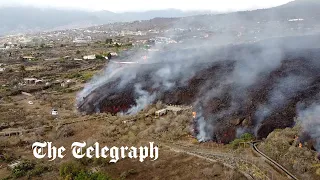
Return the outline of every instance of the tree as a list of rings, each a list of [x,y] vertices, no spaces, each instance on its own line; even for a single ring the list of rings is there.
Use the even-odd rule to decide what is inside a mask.
[[[250,141],[255,139],[255,138],[252,134],[248,133],[244,133],[246,134],[242,134],[240,138],[244,140],[245,141]]]
[[[26,71],[25,70],[25,66],[24,65],[20,65],[19,70],[22,72]]]
[[[113,42],[113,40],[108,38],[107,40],[106,38],[106,44],[112,44]]]
[[[17,178],[25,176],[28,171],[32,170],[35,166],[35,164],[33,162],[29,161],[24,161],[17,166],[13,168],[12,173],[15,178]]]
[[[72,162],[67,162],[69,163],[65,163],[61,165],[59,170],[60,174],[61,177],[65,177],[69,176],[74,177],[82,171],[85,169],[78,163]]]
[[[79,49],[78,51],[77,49],[76,54],[80,54],[81,53]]]
[[[99,60],[105,59],[104,56],[100,55],[96,55],[96,59],[101,59]]]
[[[21,74],[22,77],[24,78],[26,74],[26,70],[24,65],[21,65],[19,68],[19,70]]]

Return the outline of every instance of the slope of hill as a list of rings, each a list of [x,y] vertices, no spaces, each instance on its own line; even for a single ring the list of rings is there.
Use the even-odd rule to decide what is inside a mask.
[[[203,29],[216,35],[223,33],[227,35],[241,33],[242,35],[246,34],[249,39],[256,37],[259,39],[263,39],[271,36],[298,35],[295,33],[290,33],[290,29],[294,28],[296,32],[302,32],[298,34],[317,33],[320,26],[320,22],[318,20],[320,17],[320,1],[314,0],[297,0],[278,7],[249,11],[245,11],[221,14],[207,14],[197,15],[179,18],[155,18],[150,20],[138,22],[133,22],[129,24],[121,24],[105,25],[99,26],[100,30],[109,30],[111,26],[115,30],[121,30],[125,29],[130,30],[148,30],[154,28],[158,28],[158,30],[167,29],[171,27],[175,28],[190,29]],[[250,31],[260,31],[259,35],[250,33]],[[227,38],[221,36],[222,41]]]

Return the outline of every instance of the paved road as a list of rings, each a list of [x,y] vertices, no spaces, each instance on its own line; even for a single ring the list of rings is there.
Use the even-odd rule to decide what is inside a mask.
[[[270,163],[271,163],[277,167],[290,177],[291,179],[298,180],[298,178],[296,177],[281,165],[279,164],[271,158],[269,157],[258,149],[256,145],[257,145],[258,142],[252,142],[251,145],[254,151],[258,153],[262,156],[266,158],[266,159],[270,161]]]
[[[185,145],[172,142],[162,142],[164,143],[159,143],[164,147],[166,147],[173,151],[177,152],[181,152],[194,156],[214,162],[219,162],[223,164],[225,166],[229,168],[238,170],[241,173],[248,179],[260,179],[267,180],[272,179],[274,178],[267,176],[269,175],[265,173],[263,169],[261,169],[255,165],[255,162],[251,161],[248,159],[244,159],[234,156],[233,154],[220,152],[213,152],[203,149],[199,149],[198,147],[194,147],[186,146]]]

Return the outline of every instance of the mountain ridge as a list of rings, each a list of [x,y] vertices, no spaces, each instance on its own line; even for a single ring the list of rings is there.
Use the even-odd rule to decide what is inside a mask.
[[[2,20],[0,27],[0,36],[3,35],[19,33],[29,33],[38,31],[42,31],[62,29],[81,28],[117,22],[130,22],[140,20],[148,20],[156,18],[172,18],[190,17],[192,18],[184,18],[191,21],[197,21],[203,24],[210,23],[214,23],[213,21],[224,23],[228,23],[239,18],[245,19],[245,21],[258,21],[266,19],[272,19],[305,18],[312,17],[315,22],[316,17],[320,17],[320,1],[316,0],[296,0],[280,6],[266,9],[260,9],[248,11],[241,11],[228,13],[218,14],[214,12],[202,11],[183,11],[175,9],[155,10],[151,11],[115,13],[107,10],[93,12],[77,10],[70,10],[41,8],[27,7],[23,6],[19,7],[4,7],[0,8],[0,16]]]

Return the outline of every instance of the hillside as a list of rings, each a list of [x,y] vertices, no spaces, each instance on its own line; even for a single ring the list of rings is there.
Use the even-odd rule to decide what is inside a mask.
[[[4,7],[0,8],[0,14],[2,21],[0,28],[0,35],[24,32],[32,32],[45,30],[66,29],[84,27],[89,27],[95,25],[106,24],[116,22],[128,22],[138,20],[147,20],[157,18],[187,17],[188,18],[183,18],[175,25],[179,27],[183,25],[198,27],[203,27],[220,26],[233,24],[252,25],[257,22],[283,21],[290,19],[301,18],[309,21],[307,22],[318,24],[317,20],[320,16],[320,3],[316,0],[298,0],[273,8],[238,12],[223,14],[212,14],[212,12],[202,11],[195,11],[186,12],[174,9],[158,10],[142,12],[133,12],[115,13],[108,11],[103,11],[91,12],[76,10],[44,9],[29,7]]]
[[[1,24],[0,27],[0,35],[16,33],[27,32],[32,32],[45,30],[66,29],[82,27],[87,27],[100,24],[105,24],[115,22],[125,22],[137,20],[146,20],[151,19],[157,17],[180,17],[202,13],[204,12],[184,12],[176,9],[158,10],[142,12],[134,12],[116,13],[108,11],[100,11],[92,12],[77,10],[67,10],[48,8],[43,9],[39,8],[31,7],[26,7],[22,6],[20,7],[0,7]]]

